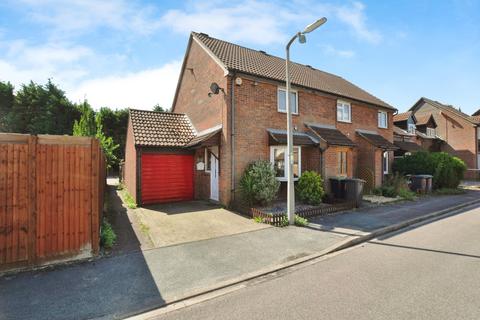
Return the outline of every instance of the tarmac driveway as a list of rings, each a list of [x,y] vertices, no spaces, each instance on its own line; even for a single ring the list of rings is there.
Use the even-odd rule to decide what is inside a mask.
[[[139,221],[140,228],[143,233],[147,233],[152,243],[155,248],[202,240],[210,239],[269,228],[269,225],[257,223],[250,219],[211,203],[204,201],[190,201],[167,204],[153,205],[133,210],[135,215]]]

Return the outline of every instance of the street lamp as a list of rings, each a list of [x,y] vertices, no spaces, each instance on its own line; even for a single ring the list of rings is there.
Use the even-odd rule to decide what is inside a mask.
[[[298,38],[300,43],[306,43],[306,34],[313,31],[325,23],[328,20],[324,17],[308,25],[302,32],[295,34],[287,44],[286,49],[286,98],[287,120],[287,149],[288,165],[287,170],[288,174],[287,185],[287,214],[290,225],[294,224],[295,204],[294,184],[293,177],[293,167],[294,163],[293,144],[292,117],[290,106],[290,86],[289,71],[290,55],[289,53],[291,44]]]

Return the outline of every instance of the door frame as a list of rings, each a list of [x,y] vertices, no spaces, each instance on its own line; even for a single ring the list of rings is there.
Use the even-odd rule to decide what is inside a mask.
[[[209,152],[210,156],[210,160],[209,158],[210,164],[210,200],[217,201],[219,201],[219,159],[213,152]],[[213,187],[216,185],[216,188]]]

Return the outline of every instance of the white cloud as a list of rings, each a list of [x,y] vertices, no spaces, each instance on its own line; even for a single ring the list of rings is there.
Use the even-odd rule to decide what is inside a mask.
[[[134,73],[104,77],[88,80],[82,83],[68,95],[74,101],[82,101],[85,97],[94,108],[99,108],[103,106],[108,106],[112,108],[121,108],[132,107],[142,109],[151,109],[154,105],[158,104],[165,108],[170,108],[172,103],[181,66],[181,61],[174,61],[164,65],[160,68],[145,70]]]
[[[99,0],[71,0],[67,1],[59,0],[20,0],[23,7],[31,19],[50,26],[54,28],[55,36],[67,36],[73,33],[81,33],[90,32],[96,28],[107,27],[115,30],[130,31],[140,34],[149,34],[159,27],[155,16],[155,11],[152,6],[140,5],[133,1],[121,0],[97,1]]]
[[[330,45],[324,45],[323,48],[325,53],[329,55],[336,56],[344,58],[351,58],[355,56],[355,52],[351,50],[344,50],[336,49],[334,46]]]
[[[68,85],[87,75],[88,71],[84,64],[85,61],[94,57],[93,53],[89,48],[82,46],[63,43],[48,43],[41,45],[33,46],[22,40],[16,40],[8,43],[0,42],[0,48],[3,52],[3,57],[0,58],[0,81],[9,81],[18,86],[21,84],[30,82],[32,80],[40,83],[44,83],[50,78],[59,83]]]
[[[191,6],[184,10],[170,10],[162,17],[161,21],[163,25],[179,33],[188,34],[191,30],[198,31],[207,32],[211,35],[221,38],[225,38],[231,41],[245,41],[255,43],[267,44],[280,42],[284,40],[286,36],[284,30],[286,25],[300,18],[298,14],[275,4],[268,2],[250,0],[242,3],[236,2],[231,6],[221,6],[218,2],[198,4]]]
[[[352,28],[356,36],[373,44],[377,44],[382,41],[382,36],[378,31],[369,29],[366,24],[367,18],[365,12],[365,5],[360,2],[354,2],[352,6],[343,6],[336,8],[335,12],[339,20],[348,25]]]

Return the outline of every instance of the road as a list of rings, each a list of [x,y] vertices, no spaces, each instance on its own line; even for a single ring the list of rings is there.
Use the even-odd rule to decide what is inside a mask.
[[[357,319],[480,319],[480,209],[474,209],[381,239],[377,239],[365,244],[269,280],[255,283],[226,295],[155,317],[157,319]]]

